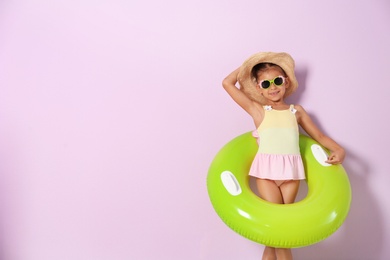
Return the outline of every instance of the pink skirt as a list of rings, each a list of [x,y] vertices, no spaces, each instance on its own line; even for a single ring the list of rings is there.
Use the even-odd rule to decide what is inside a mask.
[[[264,179],[277,180],[296,180],[305,179],[305,173],[303,164],[302,159],[300,154],[289,155],[273,154],[267,154],[257,153],[252,163],[249,173],[249,175],[255,177]]]

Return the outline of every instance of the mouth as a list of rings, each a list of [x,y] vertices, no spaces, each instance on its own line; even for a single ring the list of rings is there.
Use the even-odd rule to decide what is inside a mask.
[[[269,94],[270,96],[274,96],[278,94],[279,94],[280,91],[273,91],[275,92],[270,92]]]

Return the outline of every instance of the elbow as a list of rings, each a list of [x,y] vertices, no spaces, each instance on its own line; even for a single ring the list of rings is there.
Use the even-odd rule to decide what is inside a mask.
[[[222,81],[222,85],[224,89],[227,89],[231,84],[227,78],[226,78]]]
[[[222,86],[225,88],[227,88],[225,87],[229,85],[229,82],[227,78],[224,78],[222,82]]]
[[[238,81],[233,81],[231,78],[227,77],[222,81],[222,85],[224,89],[229,89],[233,87],[236,87],[236,82]]]

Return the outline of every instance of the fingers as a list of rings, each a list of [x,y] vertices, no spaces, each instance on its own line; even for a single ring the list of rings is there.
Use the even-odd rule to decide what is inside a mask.
[[[327,159],[329,160],[325,161],[326,163],[333,164],[337,164],[342,163],[338,160],[334,159]]]
[[[342,159],[337,154],[333,153],[328,157],[328,161],[327,159],[326,163],[334,164],[338,164],[342,163]]]

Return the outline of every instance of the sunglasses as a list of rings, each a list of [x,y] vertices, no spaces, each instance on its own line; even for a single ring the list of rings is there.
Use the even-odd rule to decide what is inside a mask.
[[[284,84],[285,80],[285,77],[281,76],[277,76],[272,80],[264,80],[260,81],[259,86],[264,89],[266,89],[270,87],[272,83],[276,86],[280,86]]]

